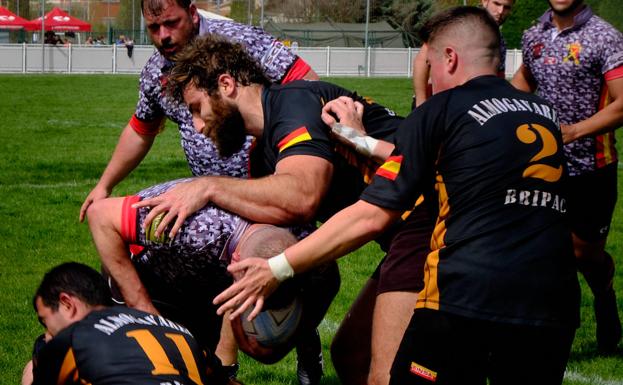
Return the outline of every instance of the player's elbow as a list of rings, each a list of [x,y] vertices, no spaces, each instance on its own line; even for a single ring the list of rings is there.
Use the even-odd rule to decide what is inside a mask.
[[[314,221],[318,210],[320,205],[319,200],[307,197],[305,197],[293,203],[285,210],[289,220],[294,223],[308,223]]]

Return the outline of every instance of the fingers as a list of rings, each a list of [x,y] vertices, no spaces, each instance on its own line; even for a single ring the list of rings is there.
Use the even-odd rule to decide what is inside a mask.
[[[83,222],[86,216],[86,211],[93,201],[93,199],[91,199],[87,198],[81,207],[79,217],[79,222]]]
[[[363,118],[364,109],[364,105],[361,102],[357,101],[354,104],[355,109],[358,117],[361,119]]]
[[[332,125],[336,123],[336,121],[332,114],[331,116],[332,110],[332,106],[333,106],[330,102],[323,107],[321,114],[321,118],[325,124],[329,126],[334,126]]]

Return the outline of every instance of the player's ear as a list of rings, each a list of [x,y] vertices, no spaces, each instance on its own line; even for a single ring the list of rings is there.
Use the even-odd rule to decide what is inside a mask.
[[[225,73],[218,76],[218,83],[219,91],[223,97],[232,97],[236,90],[236,82],[234,78],[229,74]]]
[[[458,64],[458,58],[456,50],[452,47],[445,47],[444,49],[443,58],[443,62],[445,66],[448,73],[453,73],[456,71]]]
[[[198,26],[199,24],[199,14],[196,5],[193,3],[191,3],[189,7],[189,12],[191,16],[192,21],[195,26]]]

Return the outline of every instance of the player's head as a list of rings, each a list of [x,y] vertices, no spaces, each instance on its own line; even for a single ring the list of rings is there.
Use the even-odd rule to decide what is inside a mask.
[[[554,13],[560,16],[564,17],[573,15],[579,11],[584,2],[583,0],[548,0],[550,7]]]
[[[427,57],[431,70],[431,80],[434,94],[459,85],[476,76],[487,74],[495,74],[500,61],[500,34],[498,26],[489,13],[482,8],[468,6],[451,8],[436,14],[427,21],[420,32],[423,41],[427,43],[429,48]]]
[[[265,85],[269,83],[263,72],[241,44],[232,43],[211,35],[206,35],[193,40],[176,57],[176,62],[168,78],[167,92],[177,98],[183,98],[192,113],[195,129],[213,140],[222,156],[229,156],[241,148],[246,136],[245,127],[236,102],[240,88],[253,85]]]
[[[236,248],[239,254],[241,259],[250,258],[269,258],[282,252],[287,248],[297,242],[296,238],[288,229],[266,224],[252,224],[245,232],[241,238]]]
[[[510,14],[512,10],[515,0],[481,0],[482,7],[486,9],[496,22],[498,25],[502,25],[506,19]]]
[[[71,324],[83,318],[93,309],[111,305],[111,295],[107,284],[101,274],[89,267],[80,263],[70,262],[56,266],[46,273],[33,298],[33,304],[40,320],[49,332],[53,336]]]
[[[196,8],[191,0],[141,0],[141,7],[144,17],[147,30],[153,43],[162,55],[170,59],[195,37],[198,33],[199,27],[199,16]]]
[[[297,242],[297,238],[288,230],[284,228],[266,224],[252,224],[242,235],[236,247],[232,261],[250,258],[258,258],[267,259],[281,253],[289,247]],[[279,307],[291,302],[293,298],[298,292],[298,282],[294,279],[282,283],[278,289],[272,293],[267,302],[265,307],[270,308],[274,306]]]

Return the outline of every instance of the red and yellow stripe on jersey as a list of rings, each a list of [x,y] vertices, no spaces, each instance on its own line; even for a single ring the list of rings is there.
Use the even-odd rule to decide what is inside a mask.
[[[286,149],[296,144],[306,141],[312,140],[312,138],[305,126],[302,126],[297,129],[293,131],[284,138],[278,143],[278,148],[280,153]]]
[[[376,175],[389,179],[393,181],[396,179],[400,171],[401,165],[404,156],[400,155],[398,156],[392,156],[388,157],[384,164],[379,167],[376,173]]]
[[[596,136],[596,150],[595,159],[597,168],[603,167],[617,161],[617,154],[615,146],[615,138],[614,131],[611,131],[604,134]],[[611,99],[607,85],[605,83],[602,88],[598,109],[601,110],[611,103],[612,99]],[[604,74],[604,79],[606,82],[623,77],[623,65]]]

